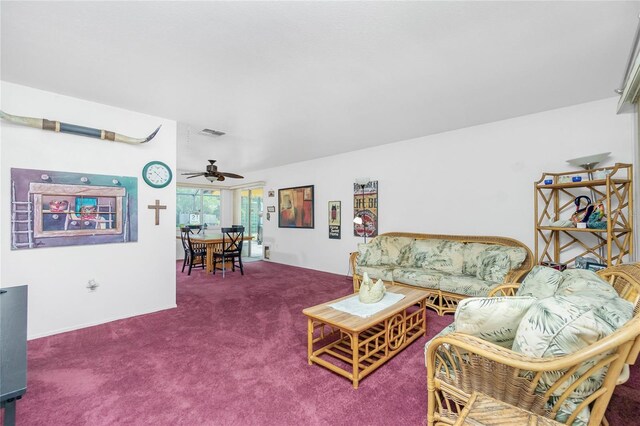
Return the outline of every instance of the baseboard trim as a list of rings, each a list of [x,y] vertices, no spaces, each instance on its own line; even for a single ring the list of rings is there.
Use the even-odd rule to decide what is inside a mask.
[[[111,322],[135,317],[143,315],[150,314],[170,309],[178,308],[176,303],[167,307],[163,307],[143,312],[136,313],[119,317],[113,317],[105,319],[100,321],[85,323],[63,328],[49,331],[43,333],[39,333],[32,335],[28,335],[27,339],[28,341],[36,339],[50,336],[81,329],[104,324]]]

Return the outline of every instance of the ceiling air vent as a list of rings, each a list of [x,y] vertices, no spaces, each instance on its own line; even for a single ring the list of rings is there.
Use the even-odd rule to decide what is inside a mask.
[[[225,135],[225,132],[222,132],[222,131],[205,128],[206,129],[202,129],[199,133],[200,134],[208,136],[216,137]]]

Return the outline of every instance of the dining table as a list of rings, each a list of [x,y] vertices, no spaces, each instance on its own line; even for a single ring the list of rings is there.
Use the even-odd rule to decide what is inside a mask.
[[[223,233],[213,231],[209,232],[205,232],[193,233],[189,236],[192,243],[199,244],[203,244],[206,248],[206,254],[205,265],[207,273],[213,273],[213,266],[214,252],[221,253],[223,248]],[[243,235],[242,241],[250,241],[254,238],[249,235]],[[178,232],[176,239],[180,239],[180,232]]]

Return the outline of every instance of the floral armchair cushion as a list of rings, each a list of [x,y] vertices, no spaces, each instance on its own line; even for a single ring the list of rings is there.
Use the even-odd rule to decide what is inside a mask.
[[[613,299],[619,297],[615,289],[608,283],[604,281],[593,271],[582,269],[568,269],[563,272],[563,280],[557,287],[556,295],[568,295],[579,294],[585,296],[592,295],[598,298]]]
[[[460,332],[478,337],[506,348],[511,348],[520,322],[531,306],[538,301],[535,297],[512,297],[470,298],[460,301],[455,314],[455,331]]]
[[[553,296],[556,292],[560,283],[563,281],[564,277],[563,273],[555,269],[542,266],[534,266],[530,272],[527,275],[519,287],[516,293],[517,296],[531,296],[540,299]]]
[[[549,357],[566,355],[577,351],[611,334],[620,326],[633,317],[633,304],[621,298],[614,299],[593,297],[586,292],[568,295],[558,295],[540,300],[530,308],[523,318],[517,331],[512,350],[533,357]],[[572,409],[602,385],[607,370],[601,369],[592,374],[589,379],[579,385],[562,405],[556,417],[558,421],[565,421]],[[538,384],[537,392],[544,393],[551,387],[557,377],[551,373],[545,373]],[[581,366],[574,374],[576,378],[585,373],[597,363],[598,359],[592,359]],[[588,423],[589,414],[588,410],[583,410],[575,421],[574,426]],[[551,396],[552,404],[566,388],[555,389]],[[617,310],[615,318],[608,318],[612,310]]]
[[[593,300],[579,295],[549,297],[541,300],[531,307],[520,323],[512,349],[527,356],[538,357],[560,356],[572,353],[597,341],[612,333],[614,329],[608,320],[601,317],[603,313],[599,308],[609,300],[601,300],[599,304],[593,304]],[[633,307],[631,303],[620,299],[623,303],[617,305],[623,310],[619,315],[628,321],[633,316]]]

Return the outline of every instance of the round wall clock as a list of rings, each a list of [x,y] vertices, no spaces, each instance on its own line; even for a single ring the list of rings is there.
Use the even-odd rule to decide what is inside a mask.
[[[172,178],[172,173],[170,168],[165,163],[158,161],[151,161],[144,166],[142,173],[143,178],[146,183],[150,186],[154,188],[164,188],[171,182]]]

